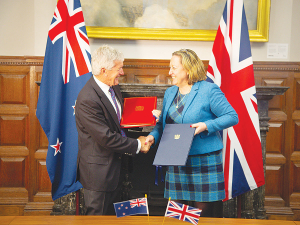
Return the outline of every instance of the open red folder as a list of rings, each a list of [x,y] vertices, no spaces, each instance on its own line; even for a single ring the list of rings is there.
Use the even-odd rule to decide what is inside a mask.
[[[157,97],[134,97],[130,98],[124,98],[124,104],[122,116],[120,124],[122,128],[139,127],[149,126],[153,126],[156,124],[156,120],[152,113],[152,110],[156,109],[157,105]]]

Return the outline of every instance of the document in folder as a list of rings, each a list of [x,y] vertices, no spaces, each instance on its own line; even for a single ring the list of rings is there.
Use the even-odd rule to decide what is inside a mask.
[[[135,97],[131,98],[124,98],[124,104],[122,116],[120,124],[122,128],[138,127],[149,126],[153,126],[156,124],[156,120],[152,113],[152,110],[156,109],[157,105],[157,97]]]
[[[170,165],[185,166],[188,156],[192,143],[194,136],[195,128],[191,128],[189,124],[166,124],[154,159],[153,165],[164,165],[168,166]]]

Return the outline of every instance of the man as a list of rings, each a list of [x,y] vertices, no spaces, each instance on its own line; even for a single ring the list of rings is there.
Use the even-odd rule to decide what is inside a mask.
[[[117,193],[117,188],[119,180],[121,167],[121,155],[126,154],[135,155],[140,151],[145,153],[149,151],[150,145],[145,145],[145,137],[140,137],[137,139],[126,137],[125,133],[120,127],[120,121],[123,104],[122,98],[119,86],[119,77],[124,74],[122,67],[124,59],[123,54],[111,47],[107,46],[102,46],[93,53],[92,58],[92,71],[93,75],[80,92],[76,102],[75,112],[79,147],[77,164],[78,168],[77,177],[84,188],[84,199],[87,210],[86,215],[105,215],[109,206],[111,206]]]

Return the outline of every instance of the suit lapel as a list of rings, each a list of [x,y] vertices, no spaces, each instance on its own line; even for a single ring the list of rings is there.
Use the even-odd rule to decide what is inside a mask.
[[[120,129],[120,126],[117,115],[113,106],[110,101],[100,87],[98,86],[93,77],[91,77],[91,82],[92,86],[96,92],[99,97],[101,102],[102,102],[106,109],[109,113],[113,119],[113,120]]]

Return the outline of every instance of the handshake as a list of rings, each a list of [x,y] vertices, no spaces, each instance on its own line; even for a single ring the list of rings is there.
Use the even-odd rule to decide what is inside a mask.
[[[146,136],[148,137],[142,136],[141,135],[138,139],[141,143],[141,147],[140,152],[145,153],[147,153],[150,149],[151,146],[154,142],[155,141],[153,136],[151,135]],[[161,111],[159,110],[153,110],[152,113],[155,118],[156,118],[156,122],[160,121],[159,120],[159,117],[161,113]]]
[[[140,152],[145,153],[147,153],[150,149],[151,146],[154,142],[154,137],[151,135],[150,135],[146,137],[145,136],[141,136],[137,139],[140,140],[141,144],[141,147]]]

